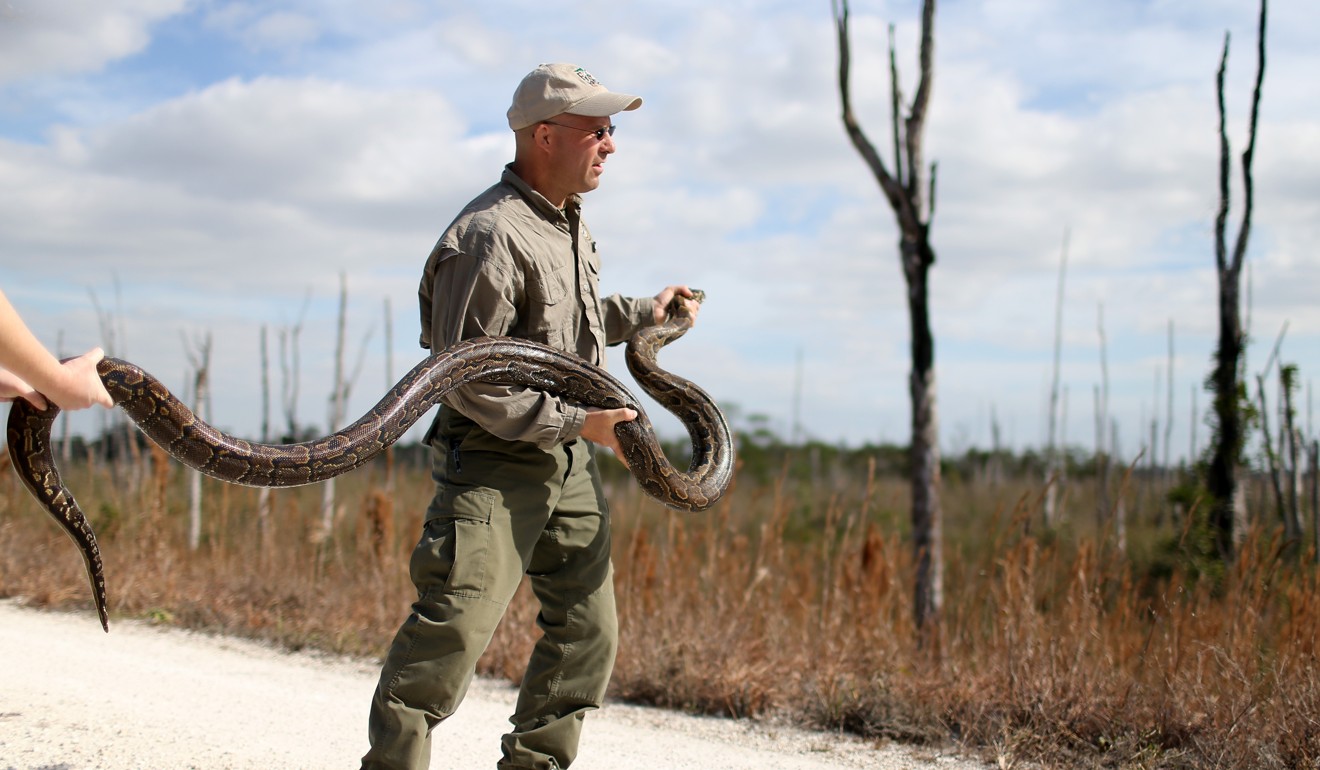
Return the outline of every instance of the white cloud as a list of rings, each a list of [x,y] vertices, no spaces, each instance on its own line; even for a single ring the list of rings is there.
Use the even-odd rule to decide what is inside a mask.
[[[255,47],[262,49],[275,49],[304,46],[313,42],[320,36],[320,29],[314,20],[303,14],[279,12],[264,16],[251,26],[247,32],[248,41]]]
[[[0,11],[0,85],[24,78],[96,71],[109,62],[141,51],[150,41],[150,29],[153,24],[180,11],[186,0],[120,0],[112,4],[99,0],[68,0],[56,3],[39,0],[9,0]]]
[[[290,81],[266,78],[251,82],[229,81],[161,105],[117,124],[80,130],[61,130],[49,149],[0,143],[0,158],[16,185],[6,187],[5,230],[0,246],[11,253],[52,248],[73,264],[102,264],[109,259],[124,269],[172,267],[172,281],[214,284],[216,263],[248,268],[218,277],[234,287],[261,282],[249,276],[285,277],[357,266],[365,254],[386,262],[415,260],[419,249],[467,198],[495,179],[504,148],[482,136],[464,137],[462,121],[439,95],[428,92],[379,93],[321,81]]]

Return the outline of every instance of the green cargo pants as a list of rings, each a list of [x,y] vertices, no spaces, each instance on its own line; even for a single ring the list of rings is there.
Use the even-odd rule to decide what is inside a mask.
[[[502,738],[503,756],[496,767],[547,770],[567,767],[575,757],[584,715],[601,705],[615,659],[618,631],[613,590],[608,511],[589,441],[580,440],[546,451],[524,442],[507,442],[492,436],[449,409],[442,409],[432,442],[437,490],[409,569],[419,597],[390,647],[372,703],[369,724],[370,747],[361,767],[427,769],[431,759],[431,729],[455,711],[470,684],[474,668],[525,573],[541,606],[537,622],[543,634],[534,647],[521,687],[511,731]]]

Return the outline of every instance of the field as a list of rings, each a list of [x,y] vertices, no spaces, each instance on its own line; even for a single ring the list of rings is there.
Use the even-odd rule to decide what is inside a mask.
[[[1224,571],[1206,557],[1198,503],[1176,506],[1168,501],[1179,474],[1116,473],[1103,510],[1095,476],[1075,468],[1063,490],[1060,522],[1046,529],[1040,517],[1046,482],[1029,464],[967,457],[946,468],[943,496],[946,565],[942,624],[937,638],[920,645],[911,621],[912,557],[905,538],[908,494],[896,451],[782,447],[746,455],[732,494],[706,515],[674,514],[645,498],[613,462],[608,460],[622,644],[612,686],[616,698],[738,718],[774,718],[886,740],[962,748],[1005,767],[1320,768],[1320,588],[1312,552],[1281,546],[1272,518],[1258,523],[1234,566]],[[336,525],[329,537],[319,536],[320,488],[274,491],[265,525],[257,514],[259,492],[205,480],[204,529],[197,551],[187,545],[187,471],[147,450],[136,463],[73,463],[64,476],[94,523],[105,559],[112,619],[127,616],[351,654],[381,656],[413,597],[406,562],[432,488],[418,452],[400,454],[390,495],[379,465],[339,479]],[[77,551],[6,470],[0,476],[0,593],[46,606],[90,607],[89,591]],[[517,680],[534,638],[535,602],[521,591],[481,664],[484,672]],[[1121,504],[1127,524],[1125,549],[1119,550],[1109,514]]]

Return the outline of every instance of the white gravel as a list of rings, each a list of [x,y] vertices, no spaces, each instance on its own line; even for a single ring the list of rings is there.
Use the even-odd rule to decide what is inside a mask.
[[[356,767],[365,747],[366,710],[378,670],[375,662],[280,651],[257,643],[116,620],[107,636],[90,613],[54,613],[23,608],[15,601],[0,601],[0,770],[165,770],[204,769],[319,770]],[[985,765],[894,745],[880,747],[850,738],[736,721],[688,716],[666,711],[612,703],[588,717],[576,770],[626,770],[661,767],[673,770],[831,770],[837,768],[983,770]],[[513,687],[479,679],[456,714],[436,731],[433,769],[493,768],[516,694]]]

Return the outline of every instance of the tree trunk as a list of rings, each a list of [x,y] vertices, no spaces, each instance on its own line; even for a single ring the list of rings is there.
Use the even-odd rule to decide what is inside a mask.
[[[1175,407],[1174,392],[1175,366],[1174,321],[1171,317],[1168,322],[1166,382],[1167,391],[1166,416],[1164,435],[1163,475],[1166,487],[1171,486],[1170,478],[1172,465],[1171,450],[1173,436]]]
[[[281,400],[286,426],[283,443],[292,443],[300,440],[300,431],[297,418],[297,412],[300,390],[300,336],[311,296],[309,292],[305,297],[297,319],[292,325],[282,328],[279,332],[280,360],[282,379]]]
[[[1130,476],[1130,471],[1124,475],[1119,485],[1112,507],[1108,514],[1113,524],[1115,548],[1120,556],[1126,554],[1126,500],[1127,480]],[[1118,456],[1119,438],[1119,426],[1117,420],[1111,420],[1109,445],[1114,455]],[[1105,483],[1108,484],[1108,472],[1111,465],[1107,465]],[[1132,463],[1134,467],[1139,458]]]
[[[1320,564],[1320,440],[1313,440],[1310,445],[1309,458],[1310,486],[1310,496],[1314,558]]]
[[[1303,531],[1300,503],[1302,488],[1302,460],[1300,456],[1299,445],[1301,438],[1294,419],[1293,393],[1296,385],[1297,368],[1292,365],[1281,365],[1279,370],[1282,407],[1281,427],[1283,443],[1287,458],[1285,479],[1286,484],[1287,526],[1295,535],[1296,545],[1300,547]],[[1286,455],[1281,451],[1281,458]]]
[[[1239,458],[1243,441],[1239,395],[1240,388],[1239,363],[1242,352],[1237,278],[1220,271],[1220,316],[1219,339],[1212,378],[1215,393],[1213,407],[1217,427],[1213,452],[1207,473],[1206,486],[1214,501],[1211,518],[1218,553],[1224,561],[1232,561],[1235,555],[1237,539],[1243,534],[1234,530],[1234,502],[1237,495]]]
[[[343,421],[347,396],[347,386],[344,380],[344,349],[346,341],[347,289],[347,275],[341,271],[339,305],[332,391],[328,406],[328,434],[338,431]],[[321,506],[320,539],[328,539],[333,531],[336,493],[334,477],[322,482],[323,496]]]
[[[917,625],[927,633],[938,626],[942,609],[943,587],[941,481],[936,376],[934,365],[934,343],[930,328],[926,284],[929,261],[923,261],[909,293],[913,367],[910,378],[910,388],[912,415],[911,476],[913,543],[916,560],[916,576],[914,598],[914,614]]]
[[[1283,476],[1285,470],[1281,465],[1282,458],[1274,449],[1269,420],[1267,401],[1265,395],[1264,376],[1257,374],[1259,417],[1267,463],[1267,467],[1278,513],[1284,525],[1286,542],[1295,543],[1301,537],[1289,517],[1284,495]]]
[[[1045,529],[1052,528],[1057,518],[1057,510],[1062,486],[1064,482],[1063,465],[1060,460],[1060,448],[1058,438],[1060,387],[1061,348],[1062,342],[1062,320],[1069,234],[1066,228],[1061,252],[1055,311],[1052,380],[1049,405],[1046,462],[1045,495],[1042,510]]]
[[[260,344],[262,395],[262,412],[261,427],[259,439],[263,443],[270,443],[270,418],[271,408],[269,363],[268,328],[264,323],[261,327]],[[261,553],[263,560],[267,556],[270,539],[271,487],[260,487],[258,493],[257,511],[259,536],[261,541]]]
[[[1107,364],[1107,342],[1104,324],[1103,304],[1099,304],[1097,312],[1097,327],[1099,343],[1101,384],[1095,387],[1095,410],[1096,444],[1095,456],[1097,480],[1097,519],[1102,531],[1107,527],[1114,512],[1110,502],[1110,474],[1113,450],[1117,443],[1116,438],[1111,441],[1109,437],[1109,380]]]
[[[195,350],[188,350],[188,356],[194,368],[193,391],[193,411],[204,420],[210,421],[210,414],[207,405],[209,401],[209,370],[212,345],[212,335],[208,332],[205,337],[195,343]],[[189,472],[189,528],[188,543],[190,551],[196,551],[200,545],[202,526],[202,473],[192,468]]]

